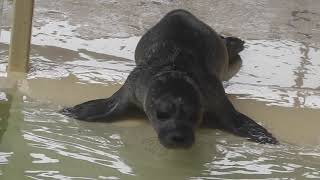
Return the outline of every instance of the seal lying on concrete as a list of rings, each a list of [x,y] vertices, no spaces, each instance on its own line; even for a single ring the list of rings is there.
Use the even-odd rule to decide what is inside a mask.
[[[144,111],[156,132],[161,144],[168,148],[190,148],[195,140],[194,131],[198,125],[211,128],[218,128],[260,143],[277,143],[276,139],[264,128],[245,115],[237,111],[229,101],[222,85],[222,81],[228,78],[232,70],[241,60],[238,54],[243,48],[243,43],[240,39],[231,37],[225,38],[220,36],[207,25],[185,10],[174,10],[166,15],[163,19],[146,33],[139,42],[135,51],[136,68],[131,72],[123,86],[109,98],[89,101],[70,108],[63,109],[62,113],[74,118],[85,121],[101,121],[110,122],[123,116],[137,108]]]

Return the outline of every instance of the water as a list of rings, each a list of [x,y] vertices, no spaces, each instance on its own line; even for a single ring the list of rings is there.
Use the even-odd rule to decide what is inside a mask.
[[[131,122],[121,122],[110,124],[81,122],[67,118],[57,113],[58,106],[42,103],[17,94],[2,99],[1,108],[1,116],[9,118],[2,120],[1,128],[7,130],[1,139],[0,156],[1,172],[3,179],[21,179],[29,177],[31,179],[166,179],[262,179],[271,178],[275,179],[292,178],[303,179],[312,178],[316,179],[320,178],[320,149],[315,145],[302,145],[281,141],[281,145],[277,146],[256,144],[220,131],[204,130],[198,131],[196,144],[191,150],[185,151],[168,150],[159,145],[155,135],[149,124],[144,121],[138,119]],[[282,139],[280,135],[276,133],[277,138]]]
[[[3,29],[0,44],[0,142],[0,180],[40,179],[138,179],[170,180],[183,179],[195,180],[218,179],[320,179],[320,135],[319,131],[320,85],[320,50],[316,40],[320,38],[320,33],[316,28],[320,12],[313,8],[315,1],[293,1],[281,4],[277,1],[225,1],[223,5],[217,1],[213,8],[210,1],[203,0],[199,3],[164,1],[93,1],[88,4],[82,1],[56,3],[52,1],[42,0],[37,2],[32,43],[31,62],[31,71],[26,77],[22,74],[9,74],[5,72],[10,31]],[[238,110],[251,117],[268,129],[279,139],[281,144],[276,146],[257,144],[218,130],[198,129],[195,146],[189,150],[167,150],[160,145],[152,128],[143,116],[113,123],[90,123],[82,122],[60,115],[57,111],[63,107],[73,105],[87,100],[109,96],[119,88],[134,67],[133,54],[135,46],[144,31],[166,12],[168,3],[174,7],[183,7],[191,10],[211,25],[226,33],[240,34],[246,41],[246,48],[241,54],[244,61],[241,71],[233,78],[224,84],[231,100]],[[91,10],[86,17],[79,15]],[[104,14],[101,8],[105,8],[108,13]],[[238,22],[245,23],[241,27]],[[231,18],[224,18],[231,14]]]

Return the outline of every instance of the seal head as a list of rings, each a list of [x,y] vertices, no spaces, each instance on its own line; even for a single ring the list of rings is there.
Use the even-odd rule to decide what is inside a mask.
[[[192,146],[195,140],[195,130],[202,118],[201,117],[202,108],[200,94],[193,80],[186,75],[186,73],[174,71],[170,71],[168,72],[164,72],[155,76],[150,86],[145,98],[144,109],[158,136],[160,143],[167,148],[188,148]]]

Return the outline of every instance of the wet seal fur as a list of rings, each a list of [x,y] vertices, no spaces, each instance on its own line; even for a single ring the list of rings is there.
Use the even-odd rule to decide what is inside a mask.
[[[93,100],[68,108],[62,109],[62,113],[74,118],[85,121],[97,121],[112,122],[137,109],[143,110],[158,135],[159,142],[167,148],[190,148],[195,140],[195,130],[198,126],[221,129],[239,136],[245,137],[254,142],[275,144],[279,143],[267,130],[245,115],[236,110],[226,96],[222,83],[237,72],[241,59],[238,53],[243,50],[243,41],[237,38],[220,36],[210,27],[185,10],[175,10],[170,12],[143,36],[136,47],[135,54],[136,67],[130,74],[122,87],[109,98]]]

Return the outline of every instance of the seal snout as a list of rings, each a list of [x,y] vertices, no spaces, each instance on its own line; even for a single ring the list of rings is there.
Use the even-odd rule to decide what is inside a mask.
[[[167,148],[174,149],[186,149],[192,147],[193,143],[194,145],[195,138],[193,132],[185,132],[173,131],[171,132],[166,134],[159,137],[161,144]]]
[[[189,137],[186,135],[179,133],[175,133],[171,134],[167,137],[169,144],[175,145],[176,147],[180,147],[187,148],[192,146],[193,142],[193,140]]]

